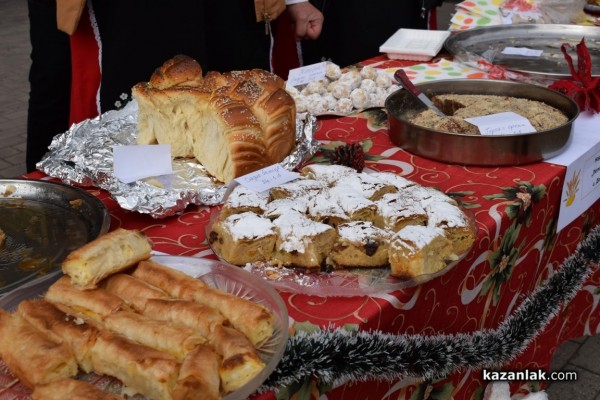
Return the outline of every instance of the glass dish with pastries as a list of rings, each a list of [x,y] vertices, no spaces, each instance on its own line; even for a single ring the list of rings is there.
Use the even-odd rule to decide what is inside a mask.
[[[235,187],[220,209],[214,211],[207,229],[207,238],[213,250],[222,260],[249,270],[281,290],[323,296],[348,296],[390,291],[419,284],[449,271],[455,263],[469,251],[477,235],[473,218],[464,211],[454,199],[436,188],[423,186],[391,172],[358,172],[353,168],[340,165],[310,164],[301,169],[299,178],[263,192],[256,192],[241,185]]]
[[[86,398],[114,400],[126,398],[160,400],[206,399],[242,400],[251,395],[272,372],[281,358],[287,341],[288,327],[287,311],[281,298],[271,286],[245,271],[218,261],[189,257],[152,255],[152,241],[140,231],[118,228],[70,253],[62,264],[63,275],[53,284],[38,284],[16,290],[0,299],[0,370],[1,392],[19,400]]]

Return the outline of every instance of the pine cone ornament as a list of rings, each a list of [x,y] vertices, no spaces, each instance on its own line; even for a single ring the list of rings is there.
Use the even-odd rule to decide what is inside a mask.
[[[331,155],[330,158],[332,164],[341,165],[347,166],[353,168],[358,172],[362,172],[364,168],[365,164],[365,154],[363,149],[361,143],[353,143],[337,146]]]

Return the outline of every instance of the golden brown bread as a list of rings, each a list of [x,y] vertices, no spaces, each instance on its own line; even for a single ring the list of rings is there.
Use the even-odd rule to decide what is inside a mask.
[[[158,68],[149,81],[136,84],[132,89],[132,96],[138,101],[138,133],[137,140],[139,144],[170,143],[173,157],[194,157],[217,179],[224,182],[281,161],[289,154],[295,143],[295,102],[284,89],[284,81],[272,73],[262,70],[236,71],[222,74],[211,70],[203,80],[201,68],[194,59],[179,56],[166,62]]]
[[[0,356],[10,370],[25,386],[32,388],[37,385],[44,384],[63,378],[75,376],[78,371],[77,362],[71,351],[65,343],[53,340],[46,334],[36,328],[18,314],[10,314],[0,308]]]
[[[123,397],[110,393],[104,391],[92,384],[84,381],[68,378],[58,380],[50,383],[36,386],[33,391],[32,396],[32,400],[114,400],[123,400]]]
[[[173,86],[182,86],[197,87],[201,85],[203,81],[202,74],[203,74],[201,66],[190,57],[185,55],[177,55],[168,60],[154,71],[149,82],[152,87],[159,89],[164,89]]]
[[[150,257],[152,246],[150,239],[144,234],[137,230],[128,230],[120,228],[105,234],[94,240],[71,252],[62,263],[62,269],[65,274],[70,276],[74,285],[84,289],[94,288],[98,282],[107,276],[121,271],[134,265],[139,261]]]

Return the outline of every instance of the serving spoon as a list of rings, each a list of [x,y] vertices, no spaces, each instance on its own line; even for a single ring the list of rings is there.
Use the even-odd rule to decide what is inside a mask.
[[[432,100],[419,90],[410,80],[403,69],[400,68],[395,71],[394,76],[398,83],[406,89],[419,101],[437,114],[442,117],[446,116],[432,101]]]

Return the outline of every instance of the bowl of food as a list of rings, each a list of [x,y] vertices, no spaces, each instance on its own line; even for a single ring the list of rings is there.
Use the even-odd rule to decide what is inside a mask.
[[[570,98],[556,91],[538,85],[509,81],[466,79],[450,79],[417,84],[418,89],[430,98],[445,113],[445,117],[438,117],[407,90],[398,90],[387,98],[385,105],[388,115],[390,140],[396,145],[407,151],[420,156],[452,164],[483,166],[511,166],[543,161],[560,153],[566,148],[572,133],[573,123],[579,113],[578,105]],[[527,118],[536,131],[528,133],[497,132],[493,135],[481,134],[477,128],[466,122],[465,118],[501,113],[511,112]]]

